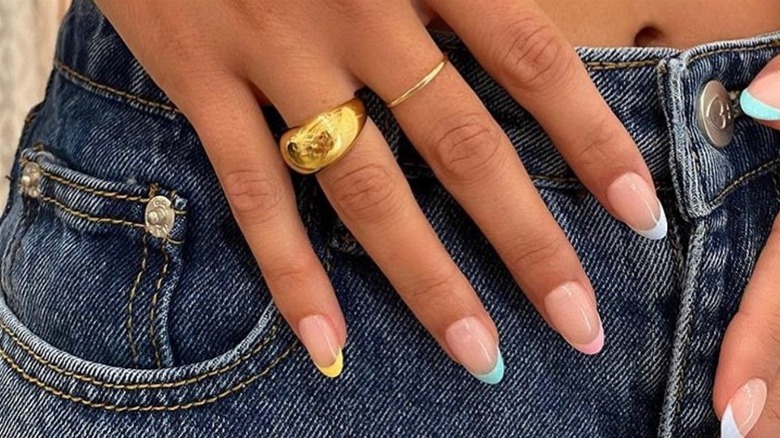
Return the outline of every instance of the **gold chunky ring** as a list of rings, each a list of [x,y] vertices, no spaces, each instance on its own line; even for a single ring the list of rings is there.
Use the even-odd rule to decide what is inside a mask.
[[[430,83],[431,83],[436,76],[443,70],[449,60],[445,55],[442,61],[440,62],[424,77],[420,81],[407,91],[402,94],[397,98],[385,104],[389,108],[393,108],[399,105],[411,97]]]
[[[363,128],[366,118],[366,112],[364,103],[356,97],[331,110],[320,114],[285,132],[280,139],[280,151],[287,165],[297,172],[304,174],[314,173],[335,162],[346,154],[353,144]]]

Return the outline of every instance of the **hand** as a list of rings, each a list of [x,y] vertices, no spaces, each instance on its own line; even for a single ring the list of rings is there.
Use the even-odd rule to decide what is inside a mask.
[[[462,0],[326,1],[214,0],[206,2],[100,0],[96,1],[143,66],[194,126],[214,167],[234,215],[264,275],[276,305],[306,347],[316,366],[329,377],[341,372],[346,333],[345,322],[327,275],[310,245],[297,210],[289,174],[257,103],[273,103],[290,127],[350,99],[365,84],[389,102],[414,85],[443,58],[424,26],[436,16],[442,18],[470,47],[485,68],[525,107],[535,115],[585,185],[611,213],[648,238],[662,238],[666,231],[665,217],[647,168],[632,139],[603,101],[571,47],[532,0]],[[510,141],[457,71],[448,65],[430,85],[393,110],[399,123],[439,179],[481,228],[538,311],[571,345],[588,355],[602,349],[603,335],[593,289],[573,249],[534,188]],[[352,149],[340,160],[315,175],[336,212],[418,318],[450,356],[483,382],[496,383],[502,378],[503,368],[496,327],[472,288],[444,248],[414,200],[409,185],[377,127],[369,120]]]
[[[780,341],[780,216],[778,216],[766,245],[763,249],[740,304],[740,308],[727,329],[721,349],[714,389],[714,408],[722,418],[721,438],[732,438],[745,436],[749,433],[757,437],[780,437]],[[780,56],[765,68],[741,96],[741,107],[746,114],[775,129],[780,129]]]

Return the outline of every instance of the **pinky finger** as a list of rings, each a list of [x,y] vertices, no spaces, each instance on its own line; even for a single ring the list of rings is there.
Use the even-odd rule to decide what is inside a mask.
[[[346,325],[330,281],[311,245],[297,209],[289,172],[281,157],[253,93],[247,85],[236,80],[204,96],[188,112],[186,105],[179,104],[196,129],[223,188],[234,216],[267,282],[276,306],[301,340],[317,368],[329,378],[340,375],[343,365],[342,349],[346,339]]]

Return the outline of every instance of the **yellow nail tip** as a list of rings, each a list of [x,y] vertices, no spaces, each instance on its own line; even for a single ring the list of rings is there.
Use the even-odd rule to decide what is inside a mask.
[[[343,355],[340,350],[335,361],[332,365],[325,367],[320,367],[315,364],[321,373],[330,378],[334,378],[340,375],[342,371],[343,367]]]

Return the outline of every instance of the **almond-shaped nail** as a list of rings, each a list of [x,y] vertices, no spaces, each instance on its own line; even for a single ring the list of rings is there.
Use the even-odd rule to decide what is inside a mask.
[[[748,434],[755,425],[763,410],[767,396],[767,384],[761,379],[753,379],[749,381],[736,392],[729,401],[721,422],[721,438],[742,438]]]
[[[445,339],[456,359],[476,378],[484,383],[493,384],[499,383],[502,379],[504,374],[504,362],[497,343],[488,329],[478,317],[466,317],[451,324],[445,331]]]
[[[324,316],[320,315],[312,315],[301,319],[298,325],[298,329],[300,337],[309,354],[318,370],[327,377],[337,377],[342,372],[343,366],[343,359],[342,348],[339,344],[335,330]]]
[[[601,351],[604,344],[604,333],[600,317],[586,289],[578,283],[570,282],[560,286],[548,294],[544,300],[545,309],[553,325],[569,344],[582,353],[592,355]]]
[[[607,198],[619,218],[638,234],[652,240],[664,239],[667,233],[667,221],[664,209],[651,186],[645,179],[635,173],[629,172],[617,178],[607,189]]]
[[[780,69],[767,67],[767,70],[759,74],[746,90],[741,93],[740,100],[740,105],[743,112],[749,116],[756,119],[766,121],[776,121],[780,120]]]

